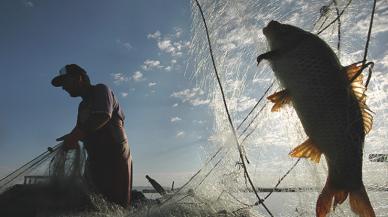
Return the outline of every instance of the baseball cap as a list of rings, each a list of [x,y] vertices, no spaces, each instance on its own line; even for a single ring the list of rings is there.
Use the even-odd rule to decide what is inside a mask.
[[[87,77],[87,74],[85,70],[76,64],[70,64],[66,65],[62,68],[59,71],[59,75],[53,78],[51,82],[52,85],[56,87],[58,87],[62,86],[64,81],[67,76],[72,75],[82,75],[83,77]]]

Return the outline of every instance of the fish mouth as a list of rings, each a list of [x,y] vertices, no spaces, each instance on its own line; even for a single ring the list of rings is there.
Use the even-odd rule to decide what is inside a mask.
[[[267,36],[273,29],[281,25],[278,21],[272,20],[267,24],[267,26],[263,28],[263,34]]]

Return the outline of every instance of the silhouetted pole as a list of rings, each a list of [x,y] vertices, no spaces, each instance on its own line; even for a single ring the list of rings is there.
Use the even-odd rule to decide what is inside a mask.
[[[166,191],[165,190],[158,182],[147,175],[145,176],[153,187],[159,194],[163,196],[166,195]]]

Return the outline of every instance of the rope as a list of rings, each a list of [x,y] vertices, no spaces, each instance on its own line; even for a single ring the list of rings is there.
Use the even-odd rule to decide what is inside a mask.
[[[268,87],[264,93],[258,101],[247,115],[239,125],[237,128],[237,130],[239,129],[252,113],[263,99],[265,96],[273,86],[275,82],[276,81],[272,81],[272,82],[269,87]]]
[[[27,165],[31,163],[41,157],[50,152],[51,154],[51,152],[47,150],[48,151],[46,151],[34,158],[30,161],[26,163],[6,176],[1,179],[0,182],[1,182],[14,174],[20,170]]]
[[[267,194],[264,199],[264,201],[268,198],[281,183],[290,173],[297,165],[300,162],[301,158],[299,158],[291,167],[279,180],[278,182],[272,190],[272,191]]]
[[[343,14],[352,1],[353,0],[349,0],[347,4],[346,4],[344,8],[337,17],[337,18],[332,21],[326,26],[317,33],[317,35],[321,34],[323,32],[328,28],[339,19],[340,19],[340,18]]]
[[[340,56],[340,52],[341,38],[341,25],[340,14],[337,2],[336,0],[333,0],[333,2],[335,6],[336,11],[338,20],[338,40],[337,44],[338,56]]]
[[[205,180],[213,171],[219,164],[223,159],[221,159],[223,158],[219,159],[215,165],[213,167],[205,176],[201,181],[195,188],[195,191]]]
[[[333,0],[329,5],[321,7],[320,12],[321,14],[317,21],[314,23],[313,28],[314,29],[318,23],[322,18],[323,17],[325,17],[324,21],[322,23],[319,27],[318,30],[320,30],[324,25],[328,19],[328,18],[327,14],[329,10],[331,5],[334,4],[335,6],[336,11],[337,15],[337,19],[332,22],[327,26],[324,28],[328,28],[331,25],[336,21],[338,21],[338,33],[337,35],[338,39],[337,48],[338,52],[338,56],[340,56],[341,35],[341,22],[340,18],[343,12],[341,14],[339,11],[338,5],[336,0]],[[325,29],[321,31],[323,32]],[[319,32],[318,34],[320,34]],[[349,3],[350,5],[350,2]]]
[[[238,199],[238,198],[229,192],[228,191],[224,191],[229,195],[236,201],[245,206],[249,206],[249,204],[247,204]]]
[[[354,75],[350,81],[350,83],[356,79],[368,65],[372,65],[371,66],[369,69],[368,77],[365,85],[366,89],[368,87],[371,77],[372,73],[372,69],[374,64],[373,62],[366,63],[367,55],[369,47],[369,45],[372,29],[375,11],[376,5],[377,0],[374,0],[374,2],[371,15],[369,27],[367,37],[366,43],[364,51],[364,56],[362,62],[362,66],[358,72]]]
[[[205,27],[208,44],[213,66],[217,80],[221,93],[225,110],[227,114],[229,123],[233,133],[234,137],[239,153],[242,165],[244,169],[245,174],[251,186],[255,193],[255,194],[259,201],[262,201],[259,195],[258,194],[256,189],[250,177],[245,163],[240,144],[239,143],[235,128],[234,127],[228,108],[226,101],[224,92],[220,79],[215,62],[212,49],[211,44],[209,33],[206,21],[200,4],[197,0],[195,0],[196,3],[198,7]],[[270,216],[273,216],[269,209],[268,209],[264,203],[261,203]]]
[[[181,189],[183,189],[207,166],[220,152],[224,147],[220,147],[216,152],[191,178],[180,188],[170,197],[161,203],[161,205],[162,205],[171,199],[175,196],[180,193]],[[266,90],[256,104],[242,122],[240,123],[239,127],[243,126],[242,125],[252,113],[263,99],[264,97],[272,87],[273,86],[275,81],[273,81],[269,87]],[[259,111],[255,116],[253,119],[244,130],[245,131],[246,131],[257,117],[262,111],[264,107],[264,106],[268,104],[266,103]],[[240,145],[242,145],[247,137],[251,134],[252,134],[254,130],[244,138]],[[217,166],[218,162],[213,166],[212,170]],[[229,150],[228,149],[224,156],[226,156],[229,152]],[[200,182],[202,183],[208,176],[207,176]],[[247,157],[245,155],[246,160],[248,161]],[[239,137],[239,139],[242,135],[242,133]]]
[[[318,29],[322,28],[322,27],[327,20],[328,19],[327,15],[326,17],[328,9],[333,2],[332,2],[327,6],[322,6],[320,10],[320,16],[317,20],[313,25],[313,29],[314,29],[320,20],[324,17],[326,18],[324,20]]]
[[[247,131],[247,130],[256,119],[258,116],[264,109],[267,104],[263,105],[259,111],[254,117],[248,125],[246,129],[245,129],[243,133]],[[253,128],[255,129],[250,130],[252,131],[248,133],[244,138],[241,143],[242,143],[256,130],[258,125],[257,125]],[[241,134],[240,136],[242,136]]]
[[[195,0],[200,10],[202,18],[204,22],[208,40],[210,53],[217,78],[218,83],[220,87],[229,122],[232,127],[234,135],[236,136],[236,134],[230,117],[222,87],[218,74],[214,59],[210,41],[208,31],[207,25],[199,2]],[[344,8],[340,13],[338,7],[337,2],[334,0],[333,1],[336,6],[337,18],[332,21],[326,26],[317,33],[319,35],[337,21],[338,21],[338,41],[337,48],[340,55],[341,33],[341,22],[340,18],[343,14],[350,4],[352,0],[349,0]],[[366,44],[364,55],[364,60],[362,61],[364,64],[360,71],[371,65],[369,74],[366,83],[366,87],[368,86],[371,76],[371,69],[374,67],[372,62],[365,64],[368,49],[368,45],[370,40],[371,30],[373,22],[373,17],[375,10],[376,0],[374,3],[371,20],[368,33],[368,38]],[[262,200],[259,199],[259,201],[253,205],[244,204],[248,207],[252,207],[261,204],[266,200],[297,165],[301,159],[298,159],[284,175],[280,178],[278,182],[270,193]],[[244,119],[237,128],[238,130],[241,127],[263,99],[264,97],[272,87],[274,83],[274,80],[255,105]],[[198,175],[204,167],[205,167],[219,154],[223,147],[220,147],[217,151],[205,165],[180,189],[182,189]],[[262,111],[265,105],[264,105],[254,117],[238,138],[240,138],[247,130]],[[256,130],[257,126],[240,142],[239,149],[241,155],[241,147],[245,140]],[[205,177],[200,184],[203,182],[220,162],[219,160]],[[319,29],[323,26],[327,19],[327,16],[326,18]],[[360,74],[354,76],[353,81]],[[247,171],[244,163],[244,172]],[[253,187],[253,189],[256,195],[257,193]],[[250,180],[251,187],[253,185]]]
[[[328,19],[328,17],[325,17],[325,19],[322,23],[318,29],[321,29]],[[314,26],[315,26],[315,25],[314,24]]]
[[[5,177],[0,180],[0,183],[10,177],[15,176],[1,185],[0,188],[2,188],[8,184],[13,181],[17,178],[22,174],[38,165],[43,161],[47,159],[50,155],[59,149],[62,144],[61,142],[60,144],[58,144],[52,148],[50,146],[49,150],[46,151],[36,157],[32,160],[26,163],[22,166],[17,169]]]
[[[29,166],[25,169],[20,171],[21,170],[16,171],[19,173],[13,173],[11,174],[16,174],[16,175],[4,183],[1,187],[2,188],[16,179],[21,175],[30,169],[34,168],[37,165],[44,160],[48,158],[49,155],[50,157],[50,153],[49,153],[39,160],[35,162],[31,165]],[[8,175],[7,177],[9,177]]]
[[[164,201],[161,203],[161,207],[163,205],[174,197],[178,194],[179,194],[181,190],[185,188],[201,171],[218,155],[223,148],[224,147],[220,147],[217,151],[204,165],[181,187],[172,195]]]

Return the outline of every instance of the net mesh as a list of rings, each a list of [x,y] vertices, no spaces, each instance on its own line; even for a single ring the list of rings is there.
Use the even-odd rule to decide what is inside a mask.
[[[216,65],[225,92],[226,100],[241,148],[242,155],[249,175],[261,200],[254,193],[244,169],[225,110],[219,87],[216,81],[203,21],[195,1],[191,1],[192,5],[192,37],[189,64],[196,70],[193,74],[199,88],[207,93],[213,117],[213,130],[208,142],[203,145],[203,167],[189,179],[187,183],[173,193],[160,199],[160,204],[147,206],[132,210],[128,213],[118,209],[103,212],[112,216],[295,216],[314,216],[316,199],[325,182],[327,174],[327,166],[323,159],[319,165],[306,160],[291,159],[288,154],[293,148],[307,139],[304,131],[293,108],[288,107],[277,113],[271,113],[265,96],[280,89],[268,64],[263,63],[257,68],[256,59],[258,55],[267,51],[266,41],[261,30],[271,19],[290,24],[318,34],[334,49],[344,66],[362,60],[372,5],[371,2],[356,0],[319,1],[315,0],[304,1],[280,0],[267,1],[247,0],[200,0],[209,30]],[[384,75],[384,68],[378,64],[382,57],[370,50],[369,55],[376,63],[374,72],[367,91],[369,107],[375,112],[373,128],[366,138],[364,150],[363,179],[373,206],[377,216],[388,216],[388,165],[383,155],[377,160],[368,159],[387,153],[388,127],[385,121],[387,117],[388,97],[387,93],[388,81]],[[0,181],[0,194],[17,183],[24,183],[26,176],[38,177],[81,177],[85,155],[78,151],[66,154],[56,146]],[[378,1],[376,14],[380,23],[387,19],[387,0]],[[335,210],[329,216],[353,216],[347,201]],[[378,29],[372,33],[372,41],[378,33]],[[81,216],[95,216],[90,212]]]
[[[47,151],[46,151],[0,180],[0,193],[2,193],[11,187],[18,184],[38,184],[42,183],[46,184],[61,179],[79,179],[82,177],[86,155],[83,149],[79,148],[74,150],[65,151],[61,148],[62,144],[61,143],[53,147],[49,147]]]
[[[0,216],[53,216],[70,212],[74,212],[94,208],[93,199],[93,195],[89,191],[82,177],[84,170],[85,157],[85,152],[82,148],[66,151],[62,149],[62,142],[46,151],[0,180]]]
[[[252,216],[314,216],[316,200],[326,181],[327,171],[325,159],[319,165],[306,160],[298,161],[289,157],[287,153],[307,138],[293,108],[289,107],[277,113],[271,113],[268,101],[259,99],[267,92],[272,93],[280,89],[268,64],[261,64],[257,68],[256,59],[258,55],[267,51],[266,41],[261,30],[271,19],[297,26],[317,34],[333,48],[344,66],[362,60],[373,2],[340,0],[334,1],[283,1],[227,0],[223,1],[201,0],[201,4],[204,12],[216,65],[226,97],[226,101],[237,133],[249,174],[263,201],[259,201],[253,192],[245,173],[227,116],[218,84],[216,80],[203,21],[195,1],[192,5],[192,17],[193,21],[191,51],[191,62],[194,66],[197,86],[207,92],[214,119],[213,133],[208,144],[204,144],[205,165],[168,203],[188,203],[193,199],[198,204],[210,205],[215,211],[244,215],[248,213]],[[373,129],[367,136],[364,149],[363,179],[377,216],[385,216],[388,211],[387,203],[388,199],[388,164],[369,161],[369,154],[388,152],[385,142],[387,137],[387,126],[385,122],[387,97],[383,68],[378,65],[379,55],[370,50],[369,54],[376,62],[376,67],[367,92],[369,107],[375,112]],[[331,216],[353,216],[347,201],[333,212]],[[387,15],[385,11],[387,1],[378,1],[376,16],[380,18]],[[371,37],[376,37],[377,31]]]

